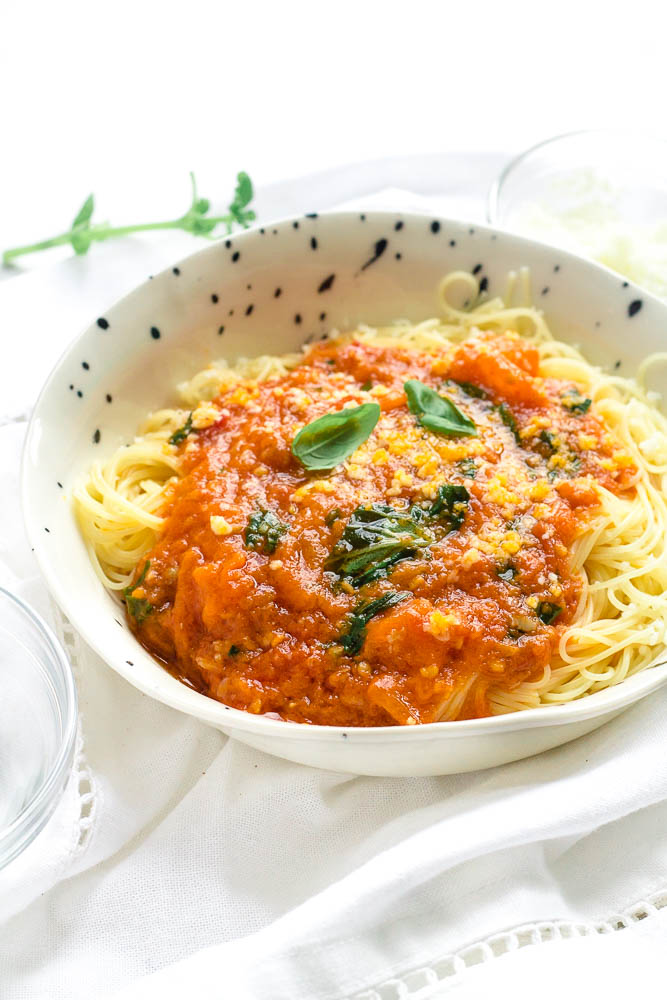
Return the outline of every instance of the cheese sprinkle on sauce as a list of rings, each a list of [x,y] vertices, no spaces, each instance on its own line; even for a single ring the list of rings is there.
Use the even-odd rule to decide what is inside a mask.
[[[260,382],[239,381],[197,412],[193,431],[179,450],[184,475],[170,490],[162,512],[166,524],[155,546],[137,568],[135,582],[147,562],[151,563],[140,588],[145,613],[129,620],[140,641],[175,674],[200,691],[233,707],[297,722],[357,726],[427,723],[443,718],[456,697],[456,719],[488,715],[488,686],[510,689],[543,673],[576,609],[582,583],[570,570],[570,548],[599,508],[599,486],[619,495],[633,486],[637,469],[574,383],[538,376],[538,351],[514,333],[476,332],[461,344],[450,344],[436,354],[401,346],[359,342],[346,337],[315,346],[292,372]],[[382,414],[366,441],[331,471],[308,472],[291,453],[297,431],[320,416],[371,401],[378,402]],[[474,424],[475,434],[452,436],[423,427],[408,407],[404,383],[412,378],[437,391]]]

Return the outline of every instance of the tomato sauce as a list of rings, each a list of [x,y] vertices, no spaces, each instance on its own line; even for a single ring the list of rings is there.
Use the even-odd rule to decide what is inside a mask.
[[[310,350],[295,370],[259,383],[243,381],[222,392],[211,408],[210,426],[189,434],[179,447],[184,469],[163,510],[165,526],[155,546],[137,568],[132,598],[147,601],[150,613],[129,619],[140,641],[178,677],[229,706],[300,723],[358,726],[428,723],[447,716],[455,695],[457,719],[488,715],[488,687],[508,689],[542,674],[577,606],[581,585],[570,569],[570,548],[599,508],[599,485],[616,493],[632,487],[636,470],[575,384],[538,376],[538,351],[515,334],[479,333],[434,355],[399,345],[351,340],[325,341]],[[366,583],[331,570],[331,555],[358,511],[365,517],[374,504],[393,511],[387,518],[421,518],[427,539]],[[382,413],[368,440],[332,471],[308,472],[290,451],[296,432],[321,415],[371,401],[379,403]],[[408,408],[403,382],[415,378],[451,401],[475,426],[477,435],[447,436],[422,427]],[[432,530],[433,508],[442,488],[455,486],[468,497]],[[385,604],[365,621],[363,611],[384,595]]]

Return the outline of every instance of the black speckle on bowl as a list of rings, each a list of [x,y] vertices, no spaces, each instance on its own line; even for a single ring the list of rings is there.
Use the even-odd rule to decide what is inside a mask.
[[[150,329],[150,334],[153,340],[159,340],[161,336],[161,334],[158,328],[154,326],[153,325]]]
[[[248,316],[252,314],[254,308],[254,304],[249,304],[246,309],[245,311],[245,315]]]
[[[363,271],[375,263],[383,254],[387,248],[388,244],[388,240],[383,237],[375,242],[372,255],[362,266],[360,270]]]
[[[97,324],[99,328],[103,330],[107,330],[110,324],[106,318],[101,317],[97,319]]]
[[[440,222],[437,220],[433,220],[430,225],[430,229],[433,234],[439,233],[441,226]]]
[[[628,306],[628,314],[631,318],[635,316],[641,309],[643,305],[643,301],[640,299],[634,299]]]
[[[332,273],[322,280],[317,290],[319,294],[323,293],[331,289],[335,279],[335,273]]]

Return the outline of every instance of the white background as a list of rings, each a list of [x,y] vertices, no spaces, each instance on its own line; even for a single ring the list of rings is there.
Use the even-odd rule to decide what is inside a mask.
[[[67,227],[88,192],[96,192],[99,218],[121,223],[177,215],[188,203],[187,170],[196,170],[202,192],[222,207],[229,199],[236,170],[247,169],[261,190],[273,182],[353,162],[396,156],[490,151],[508,156],[559,131],[600,126],[621,126],[666,132],[665,31],[653,4],[545,2],[318,2],[244,3],[0,0],[0,248],[41,238]],[[272,947],[274,957],[296,942],[317,925],[312,907],[280,924],[287,909],[326,886],[321,919],[334,921],[337,878],[351,876],[360,897],[356,869],[381,848],[420,832],[438,845],[431,865],[444,879],[425,886],[423,911],[441,954],[523,920],[563,917],[592,926],[665,885],[664,831],[664,712],[661,701],[649,701],[588,739],[584,768],[580,743],[553,752],[545,782],[544,758],[531,779],[531,761],[472,777],[433,780],[373,796],[368,780],[331,777],[263,758],[230,741],[207,770],[212,733],[140,696],[109,671],[87,667],[88,684],[105,708],[95,716],[82,688],[91,724],[87,750],[102,795],[95,842],[64,881],[42,894],[1,933],[0,992],[9,997],[96,997],[197,950],[269,925],[266,937],[248,940],[249,977]],[[55,351],[84,323],[103,288],[111,301],[136,279],[129,240],[120,263],[99,246],[86,259],[57,266],[58,254],[36,255],[25,263],[37,272],[0,288],[0,336],[20,346],[3,372],[17,388],[13,419],[23,406],[19,391],[33,398]],[[624,995],[661,961],[661,939],[636,966],[629,956],[633,932],[625,930],[575,961],[560,950],[534,974],[543,993],[551,987],[574,996],[592,965],[608,996]],[[489,829],[498,839],[496,854],[470,860],[470,877],[447,865],[460,844],[474,856],[474,834],[484,841]],[[406,912],[413,913],[416,896],[394,854],[377,876],[382,886],[403,885]],[[239,943],[232,941],[214,960],[213,974],[197,995],[213,995],[228,974]],[[488,980],[467,996],[504,995],[497,966],[475,972]],[[306,846],[315,827],[328,867],[311,875]],[[440,179],[443,197],[460,188],[461,157],[454,157]],[[510,816],[521,835],[510,842],[499,837],[498,813]],[[375,920],[378,902],[369,891],[358,912]],[[472,831],[448,843],[451,816]],[[297,182],[283,189],[287,213],[298,199]],[[507,968],[515,996],[535,996],[534,987],[517,993],[517,969]],[[166,996],[164,985],[140,987],[142,997]],[[100,747],[110,731],[114,749],[104,760]],[[0,409],[11,410],[11,391],[2,391]],[[457,890],[463,919],[451,918]],[[148,271],[143,253],[134,260],[142,276]],[[484,894],[490,897],[485,925],[480,918]],[[11,504],[17,492],[11,484],[1,495]],[[129,720],[118,742],[114,721]],[[266,993],[275,995],[273,979],[264,976]],[[400,183],[411,187],[409,168]]]
[[[273,2],[186,2],[5,0],[0,5],[0,247],[31,241],[66,228],[86,195],[94,189],[98,203],[96,218],[122,223],[178,215],[188,200],[187,170],[197,171],[203,193],[222,205],[227,201],[236,170],[245,168],[259,185],[345,163],[389,156],[457,150],[515,152],[550,135],[572,129],[609,125],[665,130],[664,26],[656,20],[660,6],[646,2],[459,2],[416,0]],[[47,254],[30,258],[26,266],[46,266],[55,257]]]

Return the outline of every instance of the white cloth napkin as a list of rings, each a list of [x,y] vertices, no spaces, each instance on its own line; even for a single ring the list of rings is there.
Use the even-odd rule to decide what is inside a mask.
[[[616,998],[663,972],[667,893],[667,691],[659,692],[590,736],[536,758],[469,775],[426,779],[371,779],[314,770],[267,757],[139,694],[86,648],[50,605],[21,528],[17,473],[24,421],[42,376],[77,329],[144,274],[172,262],[185,247],[168,242],[103,248],[96,260],[76,260],[6,283],[0,293],[0,326],[21,347],[0,388],[6,423],[0,429],[0,457],[5,474],[0,499],[0,582],[17,590],[57,624],[74,663],[81,704],[80,736],[75,771],[54,818],[22,857],[0,873],[0,996],[25,1000],[74,1000],[116,996],[125,1000],[182,1000],[183,995],[232,997],[236,1000],[311,1000],[502,996],[510,983],[514,997],[555,997],[590,984]],[[402,192],[385,192],[364,206],[421,207],[432,213],[443,206]]]

